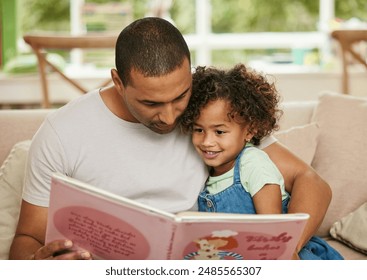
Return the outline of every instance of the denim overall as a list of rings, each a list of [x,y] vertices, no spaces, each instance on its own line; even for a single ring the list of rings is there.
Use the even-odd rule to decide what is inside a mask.
[[[235,163],[233,184],[224,190],[214,195],[209,194],[206,188],[199,194],[198,203],[199,211],[204,212],[218,212],[233,213],[252,214],[256,214],[256,212],[251,195],[243,188],[240,178],[240,159],[247,147],[245,147],[237,157]],[[322,239],[314,235],[307,244],[302,249],[299,253],[300,260],[343,260],[342,256]],[[289,195],[288,198],[282,201],[282,209],[283,213],[287,213],[288,209]]]

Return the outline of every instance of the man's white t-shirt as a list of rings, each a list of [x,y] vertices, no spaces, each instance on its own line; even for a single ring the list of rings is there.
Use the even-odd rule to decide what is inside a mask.
[[[124,121],[113,114],[106,106],[100,96],[99,91],[95,90],[76,99],[49,115],[33,138],[28,157],[23,198],[26,202],[48,208],[51,177],[53,172],[58,172],[114,193],[169,212],[176,212],[195,209],[198,195],[204,185],[208,175],[207,169],[193,147],[191,141],[190,136],[182,134],[178,129],[168,134],[157,134],[141,124]],[[262,145],[269,145],[274,141],[270,138]]]

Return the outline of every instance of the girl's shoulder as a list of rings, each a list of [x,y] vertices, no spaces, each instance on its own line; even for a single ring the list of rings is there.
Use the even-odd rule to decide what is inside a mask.
[[[251,144],[247,144],[244,150],[241,155],[240,162],[241,160],[241,164],[244,164],[248,162],[253,162],[266,161],[270,160],[268,154],[259,148]]]

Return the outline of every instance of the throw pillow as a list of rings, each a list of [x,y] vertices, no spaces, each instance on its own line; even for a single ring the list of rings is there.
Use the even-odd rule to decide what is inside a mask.
[[[18,220],[23,186],[23,182],[25,170],[26,160],[31,140],[27,140],[18,143],[14,146],[6,159],[0,169],[0,244],[0,259],[8,259],[8,255],[10,247],[16,228]]]
[[[285,145],[288,149],[304,161],[310,165],[316,152],[318,134],[319,132],[318,125],[315,123],[311,123],[306,125],[300,126],[296,126],[292,128],[282,131],[275,133],[274,135],[278,140],[281,144]]]
[[[367,201],[367,186],[365,177],[367,162],[367,127],[366,123],[367,117],[367,98],[362,98],[339,94],[331,93],[326,93],[320,96],[318,105],[315,109],[312,121],[317,122],[320,128],[318,142],[314,159],[312,165],[321,177],[331,186],[332,192],[332,199],[323,222],[318,231],[317,234],[324,237],[329,235],[329,230],[334,223],[354,210],[363,203]]]
[[[344,217],[340,220],[333,224],[330,230],[330,233],[332,237],[342,242],[348,246],[352,248],[365,254],[367,254],[367,202],[362,204],[358,209]]]

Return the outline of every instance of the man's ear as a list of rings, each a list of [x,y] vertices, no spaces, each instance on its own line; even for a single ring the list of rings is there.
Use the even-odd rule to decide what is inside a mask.
[[[112,80],[115,86],[119,93],[123,92],[124,91],[124,87],[123,83],[120,78],[116,69],[111,69],[111,74]]]

